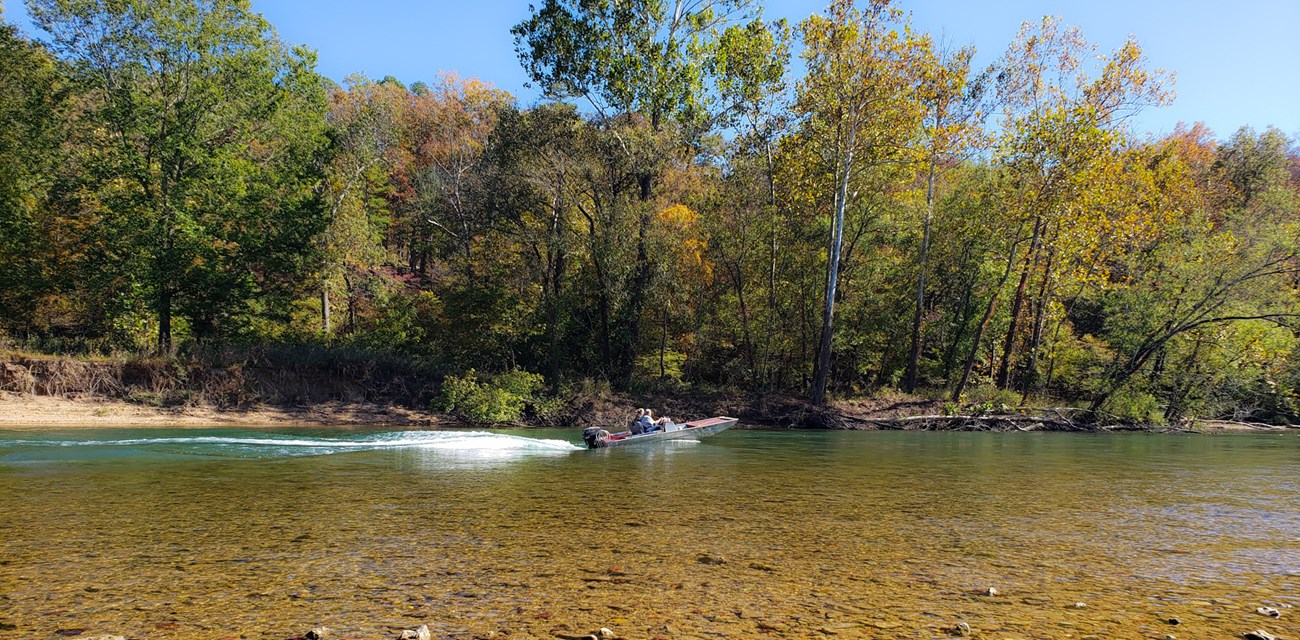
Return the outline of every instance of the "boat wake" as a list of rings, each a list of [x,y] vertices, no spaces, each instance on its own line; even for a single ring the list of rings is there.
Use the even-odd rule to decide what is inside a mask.
[[[310,456],[362,451],[411,449],[434,452],[441,451],[451,455],[477,455],[487,457],[513,457],[534,454],[563,453],[582,449],[577,445],[561,440],[541,439],[479,431],[403,431],[342,436],[308,436],[300,434],[245,433],[223,433],[219,435],[174,436],[109,439],[37,439],[0,441],[0,458],[12,461],[57,458],[80,457],[77,452],[85,452],[87,457],[104,457],[113,453],[151,453],[164,455],[263,458]]]

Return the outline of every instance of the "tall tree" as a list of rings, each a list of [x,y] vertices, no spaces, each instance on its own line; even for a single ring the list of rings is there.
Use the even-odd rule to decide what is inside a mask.
[[[609,333],[618,336],[611,350],[611,366],[626,380],[640,342],[642,321],[653,278],[660,270],[649,242],[657,221],[656,210],[670,203],[651,203],[659,194],[655,184],[669,168],[669,161],[687,157],[680,147],[698,142],[733,105],[722,105],[715,87],[709,83],[709,61],[717,55],[724,32],[737,37],[728,27],[752,19],[757,3],[750,0],[545,0],[528,19],[513,27],[517,53],[532,82],[550,98],[583,98],[597,113],[602,127],[613,136],[625,157],[616,162],[633,162],[640,203],[625,203],[617,193],[604,193],[605,206],[633,206],[637,214],[635,267],[629,282],[628,305]]]
[[[1160,70],[1147,70],[1140,45],[1132,38],[1101,62],[1099,70],[1091,65],[1094,50],[1077,28],[1063,26],[1057,18],[1047,17],[1040,24],[1027,23],[999,63],[998,96],[1004,110],[1001,138],[995,159],[1009,211],[1029,230],[1029,243],[1021,258],[995,381],[1000,388],[1009,387],[1017,348],[1023,341],[1030,356],[1024,370],[1025,383],[1032,381],[1044,316],[1050,306],[1054,274],[1068,267],[1093,264],[1097,252],[1105,245],[1103,231],[1111,228],[1112,215],[1124,210],[1114,200],[1125,193],[1116,187],[1122,176],[1122,150],[1126,137],[1126,118],[1146,107],[1163,105],[1172,97],[1166,88],[1167,74]],[[954,397],[959,397],[980,343],[976,340]],[[1001,291],[994,291],[989,313],[994,310]],[[1025,337],[1025,315],[1031,316],[1029,336]],[[1029,286],[1037,278],[1037,293]]]
[[[930,244],[936,197],[936,181],[941,170],[960,161],[968,150],[977,148],[982,141],[983,100],[989,72],[972,77],[970,64],[975,51],[973,47],[965,47],[952,52],[942,46],[936,51],[931,44],[920,62],[918,93],[923,112],[923,139],[919,149],[925,182],[925,208],[917,267],[916,299],[912,327],[911,344],[903,386],[909,393],[915,391],[918,379]]]
[[[325,97],[311,51],[287,48],[245,0],[216,0],[167,2],[125,1],[34,0],[31,4],[35,24],[51,35],[54,49],[77,69],[77,79],[93,107],[88,123],[97,139],[91,152],[99,169],[99,191],[108,201],[104,216],[131,260],[120,266],[128,269],[151,301],[157,319],[157,347],[165,353],[173,348],[173,320],[179,311],[196,337],[205,338],[238,328],[223,326],[256,311],[255,305],[274,301],[274,293],[297,279],[285,276],[300,270],[322,218],[314,187],[319,183],[314,155],[324,146]]]
[[[1222,329],[1249,323],[1272,323],[1288,329],[1294,335],[1300,327],[1300,271],[1300,195],[1288,187],[1284,164],[1286,145],[1268,141],[1269,132],[1259,136],[1244,129],[1217,150],[1217,167],[1241,167],[1241,172],[1225,171],[1220,177],[1237,189],[1225,208],[1212,208],[1213,198],[1198,199],[1186,196],[1186,184],[1163,179],[1148,189],[1158,195],[1169,186],[1171,193],[1158,198],[1157,205],[1176,207],[1175,214],[1139,250],[1118,256],[1116,269],[1125,275],[1124,285],[1101,292],[1100,297],[1108,313],[1104,332],[1115,351],[1089,407],[1097,411],[1149,364],[1156,362],[1176,340],[1203,330]],[[1180,150],[1167,143],[1153,152],[1148,166],[1172,165],[1177,170],[1184,170]]]
[[[853,0],[835,0],[823,15],[814,15],[800,24],[808,75],[799,83],[795,111],[803,118],[798,143],[807,153],[805,161],[813,163],[816,185],[831,197],[820,200],[829,204],[831,225],[820,337],[810,396],[813,404],[824,404],[829,376],[838,279],[840,275],[846,213],[864,190],[885,191],[884,184],[867,185],[867,180],[879,180],[887,167],[899,167],[908,164],[908,148],[921,116],[916,100],[912,72],[919,42],[905,25],[899,25],[903,14],[887,0],[872,0],[860,10]]]
[[[366,272],[387,262],[390,254],[382,244],[391,220],[386,200],[378,196],[392,188],[387,175],[402,159],[402,118],[407,96],[405,88],[374,82],[360,75],[346,78],[346,86],[331,90],[328,118],[332,143],[331,155],[324,186],[327,226],[322,235],[321,306],[321,325],[326,337],[333,334],[331,315],[331,289],[336,289],[340,280],[348,303],[348,327],[355,327],[357,287]]]
[[[506,212],[531,259],[523,261],[535,271],[531,280],[539,286],[543,346],[539,358],[551,380],[558,380],[568,371],[578,369],[581,359],[566,349],[566,342],[584,343],[571,320],[578,297],[571,293],[573,276],[581,254],[579,243],[581,234],[577,226],[581,178],[591,160],[586,147],[590,134],[586,123],[571,105],[553,103],[522,111],[513,108],[502,111],[499,125],[494,131],[488,153],[493,173],[490,190],[495,199],[493,206]]]
[[[776,185],[776,156],[778,140],[789,124],[787,69],[790,57],[791,29],[783,19],[769,25],[758,20],[728,28],[721,37],[717,53],[710,62],[710,73],[717,78],[718,94],[724,104],[733,105],[724,111],[722,122],[737,132],[728,150],[728,192],[723,202],[717,204],[717,226],[709,245],[716,250],[736,301],[746,383],[752,388],[764,387],[776,362],[771,351],[776,339],[779,310],[778,272],[783,240],[780,221],[787,213],[778,201]]]
[[[455,271],[463,276],[465,286],[474,286],[474,254],[475,238],[490,221],[482,181],[485,151],[500,112],[514,101],[511,95],[475,79],[463,79],[451,74],[442,74],[437,82],[423,95],[414,96],[409,102],[405,124],[410,141],[413,165],[409,169],[416,196],[413,225],[422,233],[438,236],[421,238],[421,242],[451,248],[442,254],[459,265]]]

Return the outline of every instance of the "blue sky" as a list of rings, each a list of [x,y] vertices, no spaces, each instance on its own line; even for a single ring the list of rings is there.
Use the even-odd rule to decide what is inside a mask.
[[[1271,124],[1296,137],[1300,131],[1300,0],[900,0],[899,6],[912,14],[915,26],[957,44],[974,44],[979,52],[977,64],[991,63],[1014,37],[1022,22],[1054,14],[1083,29],[1084,34],[1104,51],[1113,50],[1131,33],[1142,43],[1152,65],[1177,72],[1175,105],[1145,112],[1135,121],[1139,130],[1157,134],[1170,132],[1178,121],[1205,121],[1221,138],[1247,124],[1259,130]],[[390,74],[407,83],[430,79],[443,70],[488,81],[515,94],[525,106],[536,100],[536,92],[523,87],[526,80],[514,52],[509,28],[527,16],[529,0],[430,0],[424,1],[252,0],[254,8],[267,17],[286,41],[308,45],[319,52],[321,73],[337,80],[357,71],[378,79]],[[767,0],[765,16],[797,21],[823,8],[824,0]],[[26,10],[20,2],[6,2],[6,19],[26,27]]]

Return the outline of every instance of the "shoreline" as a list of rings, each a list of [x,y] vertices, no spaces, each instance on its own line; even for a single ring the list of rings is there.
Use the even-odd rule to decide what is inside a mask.
[[[247,409],[225,409],[209,406],[159,407],[100,397],[73,397],[23,394],[0,391],[0,431],[39,431],[111,428],[188,428],[385,427],[450,428],[471,426],[450,416],[383,403],[330,401],[297,406],[257,406]],[[1300,425],[1280,426],[1204,419],[1191,425],[1129,425],[1105,426],[1095,429],[1062,428],[1035,417],[1019,415],[949,416],[927,415],[925,403],[904,403],[901,407],[914,415],[899,415],[900,404],[882,405],[851,401],[836,406],[831,412],[845,425],[835,430],[988,431],[1023,432],[1120,432],[1208,434],[1238,432],[1300,433]],[[790,415],[750,415],[748,410],[723,412],[747,422],[743,428],[785,430],[818,428],[791,426]],[[590,407],[588,412],[573,427],[615,423],[621,414],[621,404]],[[692,415],[684,405],[674,415]],[[530,427],[523,424],[497,426]]]
[[[258,428],[328,426],[401,426],[446,427],[455,424],[438,415],[393,406],[371,403],[326,402],[298,407],[259,406],[246,410],[227,410],[210,407],[156,407],[117,400],[97,398],[73,398],[0,392],[0,429],[14,431],[37,431],[66,429],[127,428],[217,428],[227,427]]]

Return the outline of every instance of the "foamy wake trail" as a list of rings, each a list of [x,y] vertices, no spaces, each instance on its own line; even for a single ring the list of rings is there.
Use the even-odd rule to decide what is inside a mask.
[[[295,435],[263,435],[181,436],[145,438],[90,440],[32,440],[10,441],[10,445],[44,447],[81,447],[142,449],[201,455],[229,454],[260,457],[315,455],[353,451],[396,449],[444,450],[449,452],[514,453],[551,453],[578,450],[582,448],[567,441],[534,438],[478,431],[404,431],[361,435],[353,437],[306,437]]]

